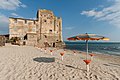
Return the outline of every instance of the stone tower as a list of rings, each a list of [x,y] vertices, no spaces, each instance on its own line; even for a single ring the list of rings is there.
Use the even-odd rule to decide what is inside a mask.
[[[48,45],[49,46],[53,46],[53,47],[57,46],[61,46],[63,44],[62,33],[62,18],[58,17],[55,16],[52,11],[43,9],[44,10],[38,10],[37,13],[37,19],[35,20],[28,19],[18,18],[14,18],[10,17],[9,20],[10,21],[9,28],[10,40],[13,37],[17,37],[21,38],[21,41],[23,41],[27,44],[25,45],[36,45],[45,46],[46,42]]]

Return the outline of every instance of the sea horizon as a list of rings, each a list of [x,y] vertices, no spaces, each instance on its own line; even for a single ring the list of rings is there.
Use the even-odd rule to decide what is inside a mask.
[[[89,53],[103,54],[113,55],[120,56],[120,42],[90,42],[88,43],[89,51],[88,49]],[[80,42],[82,41],[77,42],[71,41],[64,41],[66,45],[66,49],[75,50],[82,51],[86,52],[86,45],[85,41],[83,42],[84,41]]]
[[[120,41],[90,41],[92,40],[88,41],[88,43],[120,43]],[[86,43],[86,41],[81,40],[83,41],[70,41],[66,40],[62,42],[74,42],[78,43],[76,42],[80,43],[78,42],[82,43]]]

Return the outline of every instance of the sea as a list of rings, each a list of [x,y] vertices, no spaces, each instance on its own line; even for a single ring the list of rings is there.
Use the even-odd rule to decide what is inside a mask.
[[[120,42],[88,42],[88,48],[90,53],[102,54],[106,54],[120,56]],[[86,43],[84,42],[73,42],[69,41],[71,42],[67,41],[64,41],[66,45],[66,47],[64,48],[72,50],[77,50],[86,52]]]

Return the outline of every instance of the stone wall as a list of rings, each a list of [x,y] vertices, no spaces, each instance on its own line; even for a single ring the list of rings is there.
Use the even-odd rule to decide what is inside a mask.
[[[27,20],[18,18],[10,18],[9,21],[10,21],[9,28],[10,37],[8,38],[17,37],[23,38],[26,34],[27,33],[36,33],[36,26],[35,21],[31,20]]]
[[[37,34],[35,33],[27,33],[27,38],[26,45],[33,45],[31,46],[37,45]]]

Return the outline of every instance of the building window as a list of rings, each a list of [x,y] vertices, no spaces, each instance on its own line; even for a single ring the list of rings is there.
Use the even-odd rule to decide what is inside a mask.
[[[52,32],[51,28],[49,31],[50,32]]]
[[[45,38],[48,38],[46,37],[48,36],[44,35]]]
[[[34,23],[35,25],[35,20]]]
[[[44,20],[44,22],[47,22],[47,20]]]
[[[27,20],[25,20],[25,24],[27,24]]]
[[[61,26],[61,23],[59,23],[59,26]]]

